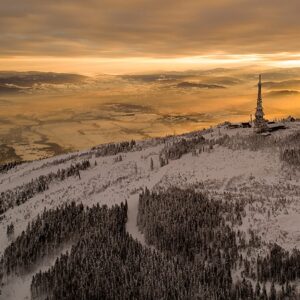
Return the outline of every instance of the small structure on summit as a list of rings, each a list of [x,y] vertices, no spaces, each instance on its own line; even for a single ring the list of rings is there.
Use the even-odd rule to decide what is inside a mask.
[[[261,134],[265,136],[270,135],[270,132],[273,132],[279,130],[285,129],[287,128],[285,124],[285,122],[294,122],[297,120],[296,119],[290,116],[286,119],[281,122],[275,121],[269,121],[264,118],[264,113],[262,101],[262,77],[263,76],[259,75],[258,90],[257,103],[254,122],[252,120],[252,113],[250,116],[250,122],[248,122],[232,123],[227,121],[222,124],[221,124],[217,127],[223,126],[229,129],[247,128],[251,128],[254,127],[254,131],[258,134]]]
[[[262,90],[261,75],[259,75],[258,90],[257,105],[255,114],[255,118],[254,122],[255,126],[257,132],[263,132],[267,130],[267,123],[265,119],[264,120],[264,115],[262,103]]]

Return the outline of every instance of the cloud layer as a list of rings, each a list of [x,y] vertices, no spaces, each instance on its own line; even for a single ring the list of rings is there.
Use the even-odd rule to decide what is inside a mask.
[[[79,84],[83,82],[87,77],[82,75],[74,74],[63,73],[43,72],[18,72],[0,71],[0,94],[14,94],[31,92],[35,90],[43,89],[47,87],[52,87],[56,85],[75,84]]]
[[[197,70],[181,72],[168,72],[133,75],[101,75],[89,78],[69,73],[15,72],[0,72],[0,139],[4,145],[3,152],[29,159],[41,157],[49,152],[64,149],[82,149],[106,142],[144,138],[191,131],[229,120],[233,122],[247,121],[255,110],[257,95],[258,70],[248,67],[242,68],[220,68],[208,70]],[[263,104],[267,119],[287,117],[289,115],[300,117],[300,67],[291,69],[269,69],[262,71],[263,85]]]
[[[298,52],[300,47],[299,31],[300,27],[300,19],[298,15],[300,10],[300,2],[296,0],[283,1],[279,0],[243,0],[239,1],[231,0],[203,1],[195,0],[184,1],[180,0],[125,0],[69,0],[61,1],[17,0],[13,1],[1,0],[0,19],[1,34],[0,39],[0,52],[2,57],[9,56],[86,56],[109,57],[172,57],[202,55],[210,53],[237,53],[241,54],[258,53]]]

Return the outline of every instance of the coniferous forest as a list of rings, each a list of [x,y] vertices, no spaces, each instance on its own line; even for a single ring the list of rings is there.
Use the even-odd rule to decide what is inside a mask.
[[[300,300],[300,0],[0,0],[0,300]]]
[[[32,278],[31,289],[32,299],[96,299],[257,299],[298,299],[292,283],[300,277],[300,252],[295,250],[291,255],[277,245],[270,245],[269,253],[263,257],[258,256],[254,265],[247,258],[247,249],[256,247],[260,240],[253,235],[248,241],[235,227],[240,223],[244,210],[244,202],[211,199],[206,195],[191,189],[172,188],[165,191],[151,192],[146,188],[139,196],[137,225],[144,234],[147,243],[154,246],[155,250],[141,244],[126,232],[127,212],[127,203],[111,207],[96,205],[89,208],[73,202],[55,209],[45,210],[6,248],[1,260],[1,278],[7,278],[13,275],[23,275],[35,269],[38,262],[66,244],[72,244],[72,249],[59,256],[54,264],[48,271],[36,273]],[[234,274],[239,272],[243,275],[240,280]],[[14,229],[9,227],[8,234]]]
[[[128,162],[128,154],[138,155],[141,146],[133,141],[100,146],[81,154],[75,154],[37,165],[35,170],[39,171],[46,167],[45,172],[36,172],[30,181],[9,186],[1,193],[0,216],[6,223],[5,230],[7,245],[3,250],[0,262],[0,280],[4,286],[13,278],[30,276],[30,293],[33,300],[155,299],[270,300],[300,299],[297,285],[300,279],[300,251],[296,249],[286,250],[278,243],[265,240],[248,224],[247,230],[242,226],[252,217],[256,218],[256,213],[262,211],[269,220],[282,210],[285,214],[287,204],[300,194],[293,184],[287,185],[284,193],[273,185],[263,185],[251,175],[249,179],[252,185],[244,184],[239,190],[228,183],[226,189],[218,192],[211,187],[219,182],[196,182],[184,185],[181,189],[179,184],[166,185],[167,180],[161,180],[149,189],[146,184],[133,185],[128,192],[136,198],[135,217],[134,223],[145,241],[133,239],[127,227],[130,214],[127,201],[109,206],[100,203],[115,203],[108,199],[97,199],[93,202],[80,203],[87,197],[92,196],[96,185],[102,193],[111,186],[113,180],[126,188],[130,179],[138,180],[143,176],[140,161]],[[299,163],[299,143],[297,134],[288,136],[285,143],[274,138],[218,135],[214,138],[195,136],[176,138],[172,137],[151,141],[159,148],[140,157],[149,175],[170,170],[184,155],[195,161],[210,155],[220,146],[235,151],[248,150],[252,154],[263,149],[278,149],[277,158],[285,170],[289,165],[296,169]],[[10,216],[10,210],[17,209],[37,196],[41,198],[42,206],[51,196],[52,186],[60,183],[68,187],[75,183],[79,187],[69,193],[80,193],[86,186],[81,184],[89,172],[90,190],[83,190],[76,200],[60,197],[53,208],[51,199],[49,209],[40,209],[20,231],[19,222]],[[50,257],[56,258],[51,266],[40,270],[41,263]],[[126,176],[114,178],[110,172],[114,168],[117,175],[120,169],[127,168]],[[2,172],[9,174],[10,170],[23,166],[17,163],[2,168]],[[263,192],[266,198],[255,198],[254,188]],[[185,182],[184,177],[179,177],[179,182]],[[114,196],[113,190],[106,195]],[[269,206],[263,206],[265,200]]]
[[[80,177],[80,171],[85,170],[90,167],[90,163],[87,159],[82,162],[64,169],[59,169],[56,173],[52,172],[46,175],[42,175],[37,178],[33,179],[29,183],[23,184],[13,189],[9,189],[1,193],[0,211],[0,215],[7,211],[10,208],[20,205],[37,194],[43,192],[49,188],[49,184],[55,181],[62,181],[71,176],[76,176]]]

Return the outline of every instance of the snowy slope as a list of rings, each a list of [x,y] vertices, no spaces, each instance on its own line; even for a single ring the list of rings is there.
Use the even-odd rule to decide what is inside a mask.
[[[232,150],[226,147],[217,145],[213,149],[197,155],[190,153],[183,155],[180,159],[171,161],[166,165],[160,168],[159,159],[159,154],[165,144],[157,140],[139,142],[140,150],[119,154],[115,156],[95,157],[93,150],[36,161],[19,165],[6,173],[0,174],[0,193],[31,181],[41,175],[45,175],[89,158],[92,167],[81,172],[79,177],[73,176],[61,181],[52,182],[49,189],[33,197],[26,202],[5,212],[0,223],[0,255],[10,243],[6,233],[7,225],[13,223],[15,228],[15,236],[19,235],[34,218],[44,209],[56,207],[63,203],[72,201],[81,202],[85,205],[92,205],[96,203],[112,205],[127,200],[129,209],[127,231],[144,244],[144,236],[137,230],[136,221],[139,191],[146,186],[150,189],[175,185],[182,187],[204,188],[211,196],[220,197],[225,193],[229,192],[238,197],[253,198],[257,200],[253,205],[249,204],[247,208],[248,213],[243,222],[242,229],[246,232],[251,227],[267,241],[275,241],[286,249],[300,248],[300,175],[299,170],[296,176],[288,176],[280,160],[278,149],[271,149],[252,151],[246,149],[240,150]],[[0,299],[24,299],[29,295],[30,275],[23,280],[19,278],[11,279]],[[200,133],[207,139],[214,139],[226,134],[230,136],[246,136],[253,133],[251,129],[237,129],[216,128]],[[273,133],[274,136],[280,139],[300,129],[300,122],[289,123],[289,129]],[[53,258],[46,262],[42,262],[40,267],[44,269],[54,262]],[[169,143],[182,137],[171,137],[166,141]],[[154,170],[149,169],[151,157],[154,162]],[[122,155],[122,161],[115,162],[115,157]],[[22,290],[16,295],[12,290],[16,290],[16,286]],[[288,199],[282,205],[282,197]]]

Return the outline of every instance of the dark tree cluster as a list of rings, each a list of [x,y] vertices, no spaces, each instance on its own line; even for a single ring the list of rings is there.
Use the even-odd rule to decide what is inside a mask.
[[[195,149],[201,147],[199,146],[203,146],[206,142],[205,138],[202,136],[199,136],[189,139],[182,138],[181,140],[173,142],[171,145],[166,145],[163,149],[161,153],[162,154],[163,154],[166,160],[170,160],[169,159],[173,160],[178,159],[183,155],[187,153],[191,152]]]
[[[274,244],[270,249],[269,255],[263,258],[259,256],[257,258],[257,276],[259,281],[265,281],[270,280],[282,284],[300,279],[300,250],[294,249],[291,253],[286,251],[278,245]]]
[[[96,157],[105,156],[115,155],[119,153],[127,152],[131,151],[136,147],[136,143],[135,140],[133,140],[129,142],[128,141],[119,143],[114,143],[110,144],[102,145],[101,146],[92,148],[92,149],[94,152]]]
[[[218,262],[226,262],[231,267],[238,256],[238,249],[236,233],[232,229],[229,223],[237,224],[240,219],[244,207],[237,204],[210,199],[206,196],[191,189],[185,190],[177,188],[172,188],[164,192],[159,193],[151,192],[147,189],[140,195],[139,202],[137,223],[141,231],[145,234],[145,238],[148,243],[154,245],[160,250],[173,255],[179,255],[190,261],[211,261],[218,256]]]
[[[227,134],[223,134],[225,135],[222,135],[215,139],[213,139],[215,144],[223,146],[221,145],[224,145],[228,143],[230,139],[230,136]]]
[[[162,167],[168,164],[169,163],[168,159],[164,154],[163,156],[160,152],[159,159],[159,163],[161,168]]]
[[[284,138],[280,138],[271,135],[267,136],[258,134],[253,134],[245,136],[241,135],[237,135],[230,137],[226,135],[222,137],[215,141],[221,145],[228,147],[234,150],[245,149],[249,149],[255,151],[266,148],[271,147],[279,147],[283,148],[281,151],[281,155],[285,150],[287,145],[292,149],[300,149],[300,131],[293,134],[289,135]]]
[[[72,248],[71,252],[61,256],[52,268],[46,272],[36,274],[33,278],[31,288],[33,300],[46,294],[49,300],[63,299],[67,300],[80,299],[85,300],[102,299],[196,299],[195,294],[200,293],[199,288],[193,281],[197,277],[188,273],[189,268],[172,260],[167,260],[163,256],[144,247],[125,232],[113,234],[109,231],[100,229],[83,236],[77,244]]]
[[[26,183],[11,190],[10,189],[5,191],[6,192],[1,192],[0,199],[1,199],[0,206],[0,214],[1,214],[5,213],[8,209],[21,204],[25,202],[29,199],[33,197],[35,195],[44,191],[48,189],[48,185],[49,181],[47,180],[47,176],[42,175],[28,183]]]
[[[58,165],[66,162],[70,160],[75,159],[80,155],[76,154],[73,154],[62,158],[56,159],[52,161],[44,163],[40,168],[45,168],[45,167]]]
[[[137,223],[140,229],[144,234],[147,242],[153,245],[169,257],[177,257],[187,264],[191,263],[195,269],[199,265],[198,278],[202,285],[218,291],[218,297],[211,299],[221,299],[225,295],[225,299],[294,299],[295,294],[289,282],[299,278],[300,266],[299,251],[295,251],[289,256],[288,252],[284,252],[284,256],[279,250],[272,249],[269,256],[263,259],[259,258],[256,264],[250,262],[244,254],[249,248],[261,247],[261,239],[255,235],[253,231],[249,232],[250,238],[247,244],[241,231],[234,231],[234,226],[241,223],[241,217],[244,213],[244,203],[228,201],[226,199],[222,201],[210,199],[206,196],[193,190],[182,190],[178,188],[172,188],[159,193],[151,192],[147,189],[140,194]],[[265,285],[267,281],[271,282],[286,283],[278,292],[273,284],[271,288],[267,293]],[[234,282],[231,275],[232,270],[242,270],[242,281]],[[258,281],[255,289],[247,278]]]
[[[0,173],[4,173],[20,164],[24,163],[24,161],[12,161],[14,162],[9,162],[4,164],[0,164]]]
[[[55,252],[61,245],[77,241],[83,236],[93,230],[97,231],[100,227],[104,227],[110,232],[123,230],[123,224],[127,219],[127,205],[115,206],[111,209],[108,209],[107,206],[94,206],[91,208],[85,207],[81,204],[77,205],[73,201],[71,204],[67,204],[59,208],[46,210],[33,221],[5,250],[2,259],[2,269],[4,274],[8,276],[12,274],[23,274],[31,271],[34,267],[36,262],[50,254]]]
[[[197,269],[198,279],[200,283],[210,289],[213,287],[217,291],[215,299],[229,299],[238,291],[240,287],[235,288],[232,284],[231,270],[233,266],[238,258],[238,248],[236,235],[228,223],[235,224],[240,219],[240,215],[244,208],[237,203],[235,204],[210,199],[201,193],[198,193],[191,189],[186,190],[182,190],[178,188],[172,188],[164,192],[157,193],[151,192],[147,189],[140,195],[138,213],[138,226],[145,236],[146,241],[151,244],[164,253],[169,257],[176,257],[181,260]],[[226,221],[225,216],[227,216],[227,220],[231,220],[231,222]]]
[[[285,137],[282,141],[282,146],[286,146],[287,145],[298,148],[300,147],[300,130],[299,130],[294,133]]]
[[[10,240],[11,236],[12,238],[14,234],[14,224],[12,223],[8,225],[7,226],[7,236]]]
[[[110,208],[98,204],[90,208],[85,207],[81,204],[70,203],[55,209],[46,210],[33,221],[28,227],[5,251],[1,261],[4,274],[22,274],[33,270],[38,260],[52,253],[65,243],[73,243],[71,251],[60,255],[53,266],[45,272],[38,272],[33,277],[31,285],[32,299],[62,300],[139,299],[164,299],[259,300],[298,299],[288,280],[279,288],[273,284],[279,280],[278,273],[283,274],[291,268],[299,271],[298,257],[300,253],[289,255],[279,248],[271,248],[271,255],[265,259],[258,259],[257,269],[260,273],[255,286],[246,276],[251,277],[250,262],[241,255],[240,251],[244,253],[246,248],[241,232],[234,230],[244,212],[244,204],[237,201],[217,200],[210,199],[206,196],[191,189],[185,190],[172,188],[168,190],[152,193],[147,189],[140,194],[138,218],[139,227],[144,231],[147,240],[154,244],[159,251],[144,246],[126,232],[127,212],[127,203]],[[231,272],[242,267],[247,270],[241,280],[235,280]],[[262,276],[263,269],[272,270],[270,275]],[[254,234],[250,232],[252,243],[257,243]],[[271,287],[266,289],[266,280],[272,281]],[[291,275],[289,279],[298,278]]]
[[[256,134],[252,134],[247,136],[237,135],[227,138],[223,140],[219,140],[223,143],[223,145],[233,150],[249,149],[249,150],[253,151],[257,151],[266,148],[274,146],[279,145],[279,140],[278,140],[272,136],[267,136]]]
[[[84,161],[71,166],[64,169],[59,169],[56,173],[52,172],[46,175],[42,175],[28,183],[26,183],[11,190],[6,190],[5,192],[1,192],[0,197],[0,215],[7,211],[10,208],[20,205],[37,194],[43,192],[49,188],[49,184],[55,180],[59,180],[61,181],[71,176],[76,176],[80,177],[80,171],[86,169],[90,167],[90,162],[87,160]]]
[[[296,166],[300,166],[300,148],[287,148],[283,150],[281,150],[280,156],[281,160],[286,162],[291,165]]]
[[[232,284],[230,273],[224,273],[224,268],[210,264],[205,266],[198,261],[190,262],[175,256],[167,255],[144,247],[130,236],[125,229],[126,217],[126,204],[120,207],[120,214],[111,216],[109,220],[96,219],[98,226],[94,226],[80,233],[80,237],[69,252],[60,256],[48,271],[38,273],[32,278],[31,290],[33,299],[61,300],[76,299],[88,300],[95,299],[190,299],[234,299],[254,299],[254,293],[251,283],[245,280],[241,283]],[[110,223],[108,227],[106,222]]]
[[[114,158],[114,162],[119,162],[123,161],[123,159],[122,155],[119,155]]]

